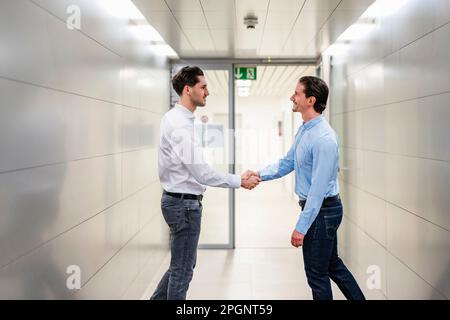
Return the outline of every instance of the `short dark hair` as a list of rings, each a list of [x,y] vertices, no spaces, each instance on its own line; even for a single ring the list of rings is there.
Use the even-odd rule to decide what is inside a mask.
[[[183,90],[186,85],[192,87],[199,82],[198,76],[204,76],[203,71],[199,67],[195,66],[185,66],[174,75],[172,79],[172,84],[173,88],[180,97],[183,91]]]
[[[327,84],[321,79],[317,77],[309,76],[305,76],[299,79],[299,83],[303,84],[304,88],[305,96],[308,98],[312,96],[316,98],[316,101],[314,105],[314,110],[321,114],[326,108],[329,91]]]

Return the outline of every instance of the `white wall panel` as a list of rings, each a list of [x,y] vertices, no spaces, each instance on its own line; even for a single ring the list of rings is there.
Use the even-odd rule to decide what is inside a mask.
[[[1,244],[2,248],[1,265],[5,264],[65,231],[98,213],[121,199],[121,155],[101,157],[69,163],[7,173],[0,175],[1,199],[0,204],[2,215],[1,231],[2,239]]]
[[[156,167],[148,165],[157,159],[157,149],[144,149],[142,150],[127,152],[123,154],[123,195],[126,196],[131,194],[141,189],[158,179]]]
[[[121,298],[142,270],[151,277],[168,251],[168,234],[160,214],[159,205],[161,190],[157,177],[157,147],[160,119],[169,106],[169,71],[166,58],[153,55],[146,44],[136,41],[128,31],[128,21],[113,17],[95,1],[6,0],[0,2],[0,60],[0,96],[0,148],[2,155],[0,162],[0,288],[0,298],[50,299],[75,298]],[[66,267],[73,264],[81,267],[83,289],[76,294],[66,288]],[[68,4],[79,6],[82,14],[81,30],[69,30],[66,25]],[[141,298],[143,286],[128,291],[128,298]],[[150,265],[154,266],[152,270],[143,270]]]
[[[349,265],[355,267],[357,276],[363,273],[361,250],[368,244],[358,237],[359,232],[366,235],[376,243],[383,258],[386,283],[384,293],[388,299],[449,299],[450,257],[449,218],[449,144],[450,110],[448,101],[450,88],[449,77],[449,59],[450,8],[448,1],[436,0],[425,2],[418,0],[409,0],[397,11],[392,14],[377,18],[376,26],[367,36],[351,43],[347,55],[332,58],[330,107],[331,105],[331,122],[336,128],[341,140],[341,186],[348,219],[341,231],[341,246]]]
[[[7,171],[97,156],[120,152],[120,127],[121,119],[120,108],[116,105],[97,100],[64,93],[18,82],[0,79],[0,93],[2,97],[0,125],[0,143],[1,149],[4,153],[0,161],[0,171]]]
[[[395,256],[388,254],[388,266],[387,264],[388,271],[387,278],[389,299],[394,300],[425,300],[429,299],[440,300],[446,299],[442,294],[437,291],[429,284],[410,269],[402,262],[398,260]]]
[[[450,232],[434,225],[395,206],[388,205],[387,240],[388,250],[402,261],[416,273],[427,282],[448,298],[450,297],[450,292],[449,269],[450,261],[448,253],[448,249],[450,245]]]
[[[448,209],[450,205],[450,200],[448,196],[448,191],[450,188],[450,164],[447,162],[400,156],[391,155],[388,157],[387,176],[387,200],[444,228],[450,231],[450,220],[448,214]]]

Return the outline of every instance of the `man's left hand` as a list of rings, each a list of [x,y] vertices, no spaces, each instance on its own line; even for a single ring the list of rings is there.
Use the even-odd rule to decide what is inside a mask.
[[[291,243],[294,247],[298,247],[303,245],[304,234],[301,233],[296,230],[294,230],[291,237]]]

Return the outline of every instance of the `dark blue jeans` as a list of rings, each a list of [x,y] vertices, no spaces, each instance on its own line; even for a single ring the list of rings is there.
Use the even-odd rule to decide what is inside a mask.
[[[160,281],[157,288],[150,299],[153,300],[185,300],[188,288],[193,276],[193,272],[196,262],[198,244],[201,226],[202,205],[199,200],[191,200],[178,198],[163,194],[161,201],[161,207],[164,218],[170,229],[170,239],[171,259],[170,266]]]
[[[318,215],[305,236],[303,244],[303,253],[305,269],[308,283],[312,290],[314,300],[333,300],[330,278],[336,283],[344,295],[349,300],[365,300],[364,295],[353,276],[338,256],[337,235],[338,228],[342,220],[343,212],[342,204],[340,199],[322,206]]]

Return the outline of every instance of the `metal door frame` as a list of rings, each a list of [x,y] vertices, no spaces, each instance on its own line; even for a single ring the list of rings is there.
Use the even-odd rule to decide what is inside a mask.
[[[234,87],[234,69],[232,63],[208,63],[197,61],[194,63],[185,60],[181,62],[175,62],[171,64],[171,73],[180,66],[191,65],[195,65],[199,67],[203,70],[225,70],[229,72],[228,95],[228,109],[229,113],[228,122],[228,128],[230,133],[229,142],[230,140],[229,146],[230,154],[228,172],[234,174],[235,172],[235,137],[234,133],[235,127],[235,110]],[[199,245],[199,249],[235,249],[235,243],[235,189],[231,188],[229,190],[229,220],[228,243],[224,244],[203,244]]]

